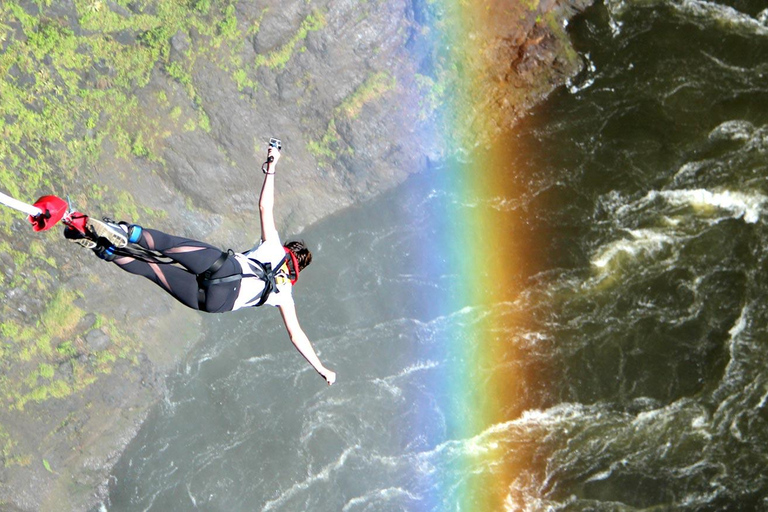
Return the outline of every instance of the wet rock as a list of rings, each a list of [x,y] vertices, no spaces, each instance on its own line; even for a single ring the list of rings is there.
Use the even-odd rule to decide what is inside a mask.
[[[77,297],[73,302],[74,305],[80,308],[83,308],[86,304],[86,302],[84,298],[82,297]]]
[[[289,35],[294,33],[298,30],[303,19],[309,12],[303,2],[283,2],[275,9],[265,15],[259,27],[259,31],[254,38],[253,47],[256,53],[265,54],[278,48],[287,43],[289,39]]]
[[[17,64],[13,64],[8,70],[8,74],[14,78],[18,87],[23,88],[32,87],[36,81],[33,75],[26,73],[22,72]]]
[[[51,266],[47,266],[46,271],[46,272],[53,282],[58,282],[60,275],[60,271],[56,268]]]
[[[198,132],[173,137],[172,143],[163,155],[174,171],[168,176],[175,186],[193,199],[195,204],[214,212],[226,211],[226,203],[219,199],[228,196],[227,190],[231,190],[239,188],[230,180],[233,173],[229,171],[226,160],[209,138],[200,136]]]
[[[324,34],[320,34],[316,32],[313,32],[307,35],[306,43],[308,51],[315,54],[322,55],[326,50],[327,46],[326,42],[326,38]]]
[[[172,51],[181,56],[186,52],[190,45],[190,39],[188,35],[183,31],[179,30],[171,39],[171,45]]]
[[[73,377],[73,372],[72,365],[70,361],[66,361],[58,365],[56,372],[56,379],[60,379],[70,383]]]
[[[51,2],[49,9],[45,13],[52,18],[58,18],[62,23],[66,21],[69,24],[74,24],[77,20],[77,12],[73,0],[59,0],[55,2]]]
[[[7,291],[6,297],[9,299],[15,299],[23,295],[24,291],[20,288],[17,287]]]
[[[129,30],[124,30],[119,32],[118,32],[113,35],[114,39],[121,44],[128,46],[136,43],[136,37],[135,33]]]
[[[77,329],[81,332],[91,329],[96,323],[97,317],[94,313],[88,313],[81,319],[78,325]]]
[[[93,352],[100,351],[106,349],[110,345],[111,341],[109,337],[105,332],[100,329],[94,329],[86,334],[85,339],[87,345],[89,349]]]
[[[15,272],[15,264],[12,257],[6,253],[0,253],[0,264],[2,264],[3,273],[8,280],[12,278]]]
[[[108,7],[111,11],[116,13],[123,17],[127,17],[131,15],[131,11],[130,11],[112,0],[107,0],[106,2]]]

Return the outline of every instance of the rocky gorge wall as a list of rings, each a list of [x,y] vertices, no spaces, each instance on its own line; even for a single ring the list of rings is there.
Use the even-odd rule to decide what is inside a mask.
[[[448,2],[420,0],[314,1],[37,0],[3,2],[0,11],[0,190],[28,202],[43,194],[68,195],[79,211],[129,220],[236,249],[248,246],[259,236],[257,205],[267,138],[279,136],[284,144],[277,185],[277,222],[286,236],[342,208],[370,198],[456,152],[489,143],[531,106],[579,69],[579,60],[568,43],[563,21],[590,2],[567,0],[491,0],[471,9]],[[0,507],[4,510],[86,510],[104,493],[107,473],[163,391],[163,376],[199,337],[200,316],[162,295],[151,283],[131,278],[61,238],[60,229],[35,234],[17,211],[0,210],[0,280],[4,291],[0,305]],[[443,112],[440,107],[452,101],[472,107]]]

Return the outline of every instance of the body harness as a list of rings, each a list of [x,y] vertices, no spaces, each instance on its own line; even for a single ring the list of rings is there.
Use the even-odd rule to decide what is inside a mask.
[[[219,271],[229,257],[235,253],[231,250],[222,253],[206,271],[197,275],[198,289],[198,304],[200,311],[204,310],[208,288],[212,285],[239,281],[243,278],[257,278],[264,282],[264,287],[259,295],[244,306],[251,307],[260,307],[265,303],[271,293],[279,293],[277,286],[277,279],[281,273],[287,276],[293,285],[298,280],[299,270],[298,260],[291,250],[284,247],[285,255],[273,270],[270,262],[263,263],[257,260],[248,259],[252,273],[239,273],[217,278],[211,277]]]

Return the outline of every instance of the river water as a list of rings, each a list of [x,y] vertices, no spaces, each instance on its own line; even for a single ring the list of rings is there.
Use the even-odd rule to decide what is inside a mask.
[[[206,511],[585,510],[768,510],[768,257],[766,219],[768,204],[768,8],[764,1],[636,0],[596,5],[569,27],[586,69],[526,117],[504,141],[518,186],[507,196],[469,202],[435,178],[438,168],[367,204],[350,209],[309,228],[302,236],[315,248],[315,260],[296,287],[298,315],[324,361],[339,373],[338,384],[327,388],[289,344],[276,311],[244,311],[207,318],[210,335],[194,349],[169,379],[166,400],[155,410],[113,470],[109,500],[98,508],[113,511]],[[527,379],[517,404],[504,404],[494,421],[470,439],[452,439],[441,405],[445,398],[431,384],[450,377],[451,353],[437,350],[427,359],[430,345],[481,316],[464,303],[439,300],[459,277],[425,270],[418,260],[424,246],[439,243],[442,203],[468,209],[484,208],[526,221],[520,235],[535,256],[515,267],[522,289],[513,299],[488,309],[487,315],[525,317],[508,341],[517,348],[500,355],[499,367],[516,366]],[[465,483],[475,477],[491,483],[467,492]],[[473,458],[476,451],[492,451],[493,457]],[[441,310],[438,304],[455,304],[457,310]]]

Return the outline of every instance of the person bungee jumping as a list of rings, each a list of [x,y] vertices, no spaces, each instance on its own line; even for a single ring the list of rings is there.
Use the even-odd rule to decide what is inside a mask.
[[[180,237],[126,222],[101,221],[77,212],[69,214],[65,220],[64,236],[69,240],[90,249],[101,259],[112,262],[127,272],[145,277],[158,285],[186,306],[201,311],[215,313],[232,311],[247,307],[257,307],[265,304],[278,307],[292,343],[310,364],[330,385],[335,382],[336,374],[322,364],[299,323],[292,295],[292,287],[300,274],[313,258],[303,241],[291,241],[282,246],[274,221],[273,212],[275,171],[280,155],[281,145],[279,140],[271,138],[267,161],[262,167],[264,178],[259,201],[261,239],[255,247],[243,253],[225,252],[204,242]]]

